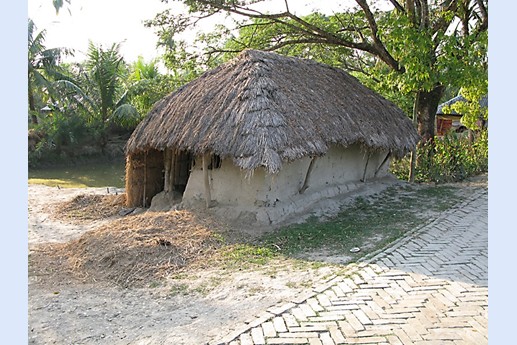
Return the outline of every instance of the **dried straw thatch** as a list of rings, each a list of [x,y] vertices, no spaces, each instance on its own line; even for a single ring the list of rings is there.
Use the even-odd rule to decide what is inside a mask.
[[[250,50],[246,50],[234,59],[206,73],[167,96],[157,104],[136,129],[129,140],[126,149],[128,155],[152,149],[159,150],[172,149],[189,151],[195,154],[214,153],[222,157],[231,157],[236,165],[244,169],[252,170],[262,166],[270,173],[276,173],[282,168],[282,162],[295,160],[305,156],[319,156],[325,154],[332,144],[347,146],[358,142],[372,150],[389,150],[396,156],[400,156],[411,150],[418,141],[418,136],[411,122],[399,108],[363,85],[355,78],[344,71],[308,60],[282,56],[275,53]]]

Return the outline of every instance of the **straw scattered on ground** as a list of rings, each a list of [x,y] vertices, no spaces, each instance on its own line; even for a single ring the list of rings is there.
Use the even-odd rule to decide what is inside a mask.
[[[71,200],[53,205],[51,212],[53,218],[75,223],[83,223],[114,217],[118,215],[125,210],[125,206],[126,194],[111,194],[107,195],[89,194],[83,194],[75,197]]]
[[[213,233],[210,219],[202,219],[188,211],[171,211],[166,213],[151,212],[130,216],[115,220],[83,235],[79,239],[64,243],[40,245],[34,250],[30,261],[32,273],[39,276],[40,281],[65,283],[79,280],[83,282],[102,282],[127,287],[138,287],[145,286],[170,274],[181,270],[194,263],[208,259],[222,243]]]

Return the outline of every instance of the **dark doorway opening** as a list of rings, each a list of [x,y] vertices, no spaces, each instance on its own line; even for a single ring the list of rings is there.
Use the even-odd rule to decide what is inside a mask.
[[[191,171],[195,165],[195,161],[193,156],[191,152],[185,151],[178,151],[173,157],[173,165],[171,181],[172,186],[172,190],[183,194],[185,191]]]

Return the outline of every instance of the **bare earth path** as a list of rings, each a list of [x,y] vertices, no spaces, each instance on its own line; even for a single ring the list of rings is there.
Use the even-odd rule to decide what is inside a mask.
[[[351,268],[347,277],[337,277],[299,300],[276,309],[269,309],[253,322],[240,328],[214,344],[246,345],[251,344],[446,344],[488,344],[488,200],[487,189],[480,189],[467,200],[423,228],[415,231],[372,258]]]
[[[293,268],[282,262],[276,262],[273,268],[227,272],[206,270],[189,272],[180,279],[171,279],[156,286],[144,288],[123,288],[119,286],[99,283],[93,284],[79,284],[73,281],[57,284],[42,283],[40,274],[29,274],[28,316],[29,320],[28,330],[29,344],[37,345],[58,344],[204,344],[231,331],[234,324],[241,322],[271,306],[293,298],[310,285],[333,273],[333,268],[326,266],[314,269]],[[38,249],[37,244],[64,242],[77,238],[86,232],[108,222],[106,219],[82,224],[76,224],[53,218],[52,210],[56,203],[61,203],[83,194],[107,194],[107,188],[61,189],[38,185],[29,185],[29,254]],[[185,281],[194,287],[185,286]]]
[[[488,285],[487,242],[487,188],[485,184],[467,187],[462,193],[472,194],[465,202],[442,214],[422,229],[417,229],[375,256],[357,265],[349,265],[348,275],[332,276],[333,272],[342,271],[328,264],[316,269],[295,269],[275,262],[275,273],[268,268],[257,271],[232,272],[221,276],[219,272],[203,272],[203,278],[194,273],[186,279],[217,282],[205,293],[183,294],[174,281],[152,288],[127,289],[105,284],[80,284],[40,285],[38,276],[29,276],[29,344],[233,344],[338,344],[342,343],[389,344],[487,344]],[[77,226],[53,220],[48,211],[48,200],[64,201],[86,190],[62,190],[41,186],[29,186],[29,250],[37,243],[66,241],[94,228],[100,223]],[[88,193],[107,193],[104,189],[87,189]]]

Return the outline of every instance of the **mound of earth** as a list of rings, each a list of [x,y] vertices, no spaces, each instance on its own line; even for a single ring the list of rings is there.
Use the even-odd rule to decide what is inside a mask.
[[[32,274],[39,276],[39,282],[67,283],[73,280],[85,282],[102,282],[127,287],[142,287],[171,273],[177,272],[194,263],[208,259],[223,244],[212,229],[217,225],[209,219],[199,217],[188,211],[171,211],[169,212],[148,212],[116,219],[92,231],[84,233],[80,238],[64,243],[38,245],[31,255],[29,268]],[[83,198],[74,198],[70,205],[78,205]]]

